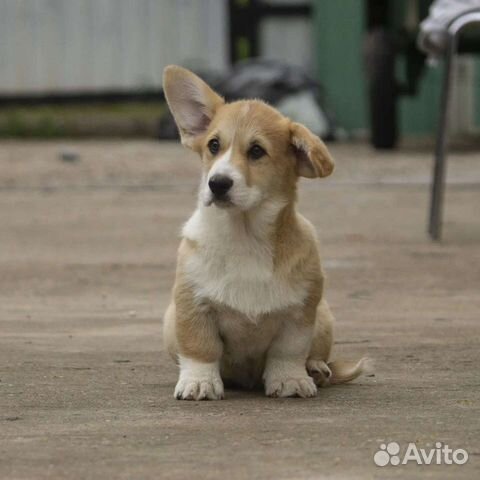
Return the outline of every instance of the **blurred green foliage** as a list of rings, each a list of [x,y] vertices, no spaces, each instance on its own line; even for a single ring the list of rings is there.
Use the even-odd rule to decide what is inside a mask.
[[[0,109],[0,137],[7,138],[49,138],[77,136],[85,137],[90,136],[155,136],[158,122],[165,111],[165,102],[157,102],[119,103],[64,105],[46,105],[13,107],[9,106]]]

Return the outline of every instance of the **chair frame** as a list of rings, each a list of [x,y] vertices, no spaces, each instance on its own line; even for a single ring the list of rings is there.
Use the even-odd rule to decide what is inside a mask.
[[[446,164],[446,157],[448,142],[448,112],[450,100],[451,87],[453,83],[455,61],[458,48],[458,40],[460,32],[467,26],[473,24],[480,23],[480,10],[475,10],[464,14],[454,19],[449,26],[447,32],[447,45],[445,55],[445,69],[443,81],[441,100],[439,116],[439,123],[437,132],[431,189],[429,224],[428,232],[432,239],[438,241],[441,239],[442,229],[442,218],[445,186]]]

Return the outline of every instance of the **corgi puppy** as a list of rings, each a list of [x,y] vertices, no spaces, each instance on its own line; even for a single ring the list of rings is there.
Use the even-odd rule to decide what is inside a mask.
[[[168,66],[164,72],[164,93],[180,133],[182,144],[200,155],[203,167],[197,208],[183,228],[172,299],[164,318],[164,339],[166,348],[179,366],[180,372],[174,395],[177,399],[190,400],[223,399],[225,383],[251,388],[264,384],[265,394],[272,397],[314,397],[319,386],[352,381],[365,370],[365,359],[355,362],[330,362],[333,317],[323,295],[324,281],[314,227],[296,209],[298,177],[317,178],[329,176],[334,168],[334,162],[323,142],[305,127],[288,119],[262,101],[248,100],[227,103],[196,75],[179,66]]]

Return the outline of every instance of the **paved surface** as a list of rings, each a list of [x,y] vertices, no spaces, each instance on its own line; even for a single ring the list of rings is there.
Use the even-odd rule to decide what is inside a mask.
[[[228,391],[224,402],[177,402],[172,397],[177,371],[161,348],[161,319],[172,283],[178,232],[194,206],[199,161],[174,144],[104,142],[100,143],[5,143],[0,143],[0,479],[114,479],[398,478],[480,478],[480,212],[480,163],[477,153],[465,152],[451,156],[444,243],[432,245],[424,236],[430,159],[430,152],[406,148],[395,154],[376,155],[363,145],[332,146],[338,168],[331,180],[303,182],[299,207],[318,227],[328,279],[327,296],[337,317],[336,356],[354,358],[367,354],[376,359],[376,375],[348,385],[322,389],[316,399],[267,399],[260,393]],[[409,441],[429,449],[438,441],[469,451],[469,462],[462,466],[375,466],[372,458],[382,442],[397,441],[404,451]],[[78,153],[78,161],[62,162],[58,156],[62,151]]]

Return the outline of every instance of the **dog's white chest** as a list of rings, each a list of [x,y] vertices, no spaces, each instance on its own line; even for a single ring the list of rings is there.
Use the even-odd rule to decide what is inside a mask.
[[[186,265],[186,273],[194,286],[196,296],[206,298],[229,307],[244,314],[253,319],[260,315],[302,303],[305,297],[305,285],[296,284],[275,272],[271,253],[264,243],[236,226],[228,223],[229,219],[220,212],[214,218],[203,215],[197,210],[184,228],[184,235],[197,243],[196,252],[188,258]]]

